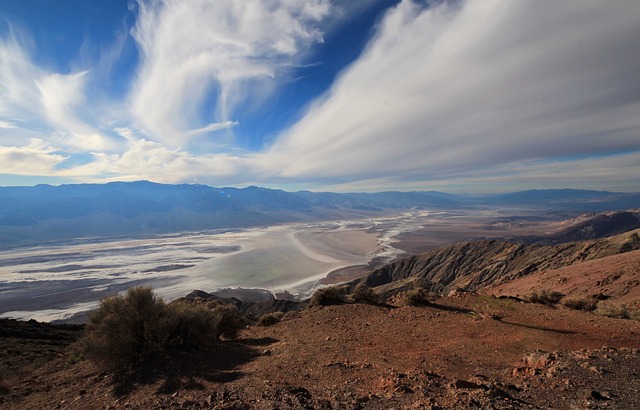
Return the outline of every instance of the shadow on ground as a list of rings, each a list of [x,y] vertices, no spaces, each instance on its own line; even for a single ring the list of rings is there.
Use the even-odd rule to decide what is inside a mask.
[[[242,377],[243,373],[237,370],[240,366],[253,360],[262,354],[260,347],[268,346],[278,340],[271,338],[262,338],[258,339],[243,339],[222,341],[217,343],[207,350],[183,352],[174,352],[156,357],[143,364],[136,371],[124,372],[113,376],[113,395],[117,398],[126,396],[140,385],[149,385],[161,382],[158,393],[171,393],[181,390],[201,390],[205,388],[198,380],[205,380],[209,382],[224,383],[233,381]]]

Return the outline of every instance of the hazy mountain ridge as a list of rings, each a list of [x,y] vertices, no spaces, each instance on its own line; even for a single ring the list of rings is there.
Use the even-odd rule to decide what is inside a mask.
[[[286,192],[281,190],[253,187],[241,188],[219,188],[195,184],[170,185],[140,181],[136,182],[115,182],[104,184],[39,185],[31,187],[0,187],[0,246],[4,247],[66,240],[84,237],[136,236],[193,231],[264,226],[288,222],[339,219],[346,217],[369,216],[383,211],[421,208],[428,209],[470,209],[474,207],[512,206],[588,212],[599,207],[608,210],[619,209],[640,208],[640,194],[630,194],[593,191],[563,190],[525,191],[511,194],[475,196],[449,194],[435,191],[402,192],[392,191],[373,193]]]

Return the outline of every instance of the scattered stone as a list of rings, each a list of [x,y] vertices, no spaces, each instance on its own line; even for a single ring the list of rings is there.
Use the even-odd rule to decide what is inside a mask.
[[[590,393],[589,398],[591,398],[597,400],[611,400],[611,393],[607,391],[603,391],[593,390]]]
[[[476,383],[469,381],[459,379],[455,381],[451,384],[452,389],[453,388],[460,389],[481,389],[486,390],[489,388],[485,385]]]

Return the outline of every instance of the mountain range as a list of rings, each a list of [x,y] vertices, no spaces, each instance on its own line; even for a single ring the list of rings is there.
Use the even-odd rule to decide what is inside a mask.
[[[349,217],[366,217],[385,211],[417,208],[449,210],[507,206],[547,210],[566,210],[582,212],[635,208],[640,207],[640,194],[574,190],[552,190],[526,191],[508,194],[475,196],[431,191],[412,192],[338,193],[302,191],[292,192],[257,187],[237,188],[219,188],[195,184],[171,185],[140,181],[101,184],[41,185],[30,187],[0,187],[0,247],[5,247],[67,240],[86,237],[140,236],[157,234],[264,226],[287,222],[325,220]]]

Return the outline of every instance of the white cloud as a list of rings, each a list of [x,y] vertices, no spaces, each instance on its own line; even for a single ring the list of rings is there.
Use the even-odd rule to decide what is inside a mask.
[[[563,157],[640,150],[640,78],[637,73],[640,62],[636,39],[640,38],[640,2],[619,1],[614,6],[598,1],[563,2],[543,5],[535,1],[470,0],[455,6],[444,4],[428,10],[406,0],[386,16],[378,34],[358,61],[345,71],[327,95],[312,106],[304,118],[282,136],[260,160],[272,178],[337,183],[394,176],[401,181],[421,180],[424,186],[457,176],[458,180],[473,179],[476,174],[500,169],[507,164],[546,159],[562,164]]]
[[[0,95],[0,121],[5,124],[10,124],[7,120],[12,121],[11,127],[23,134],[30,134],[34,129],[44,138],[50,138],[55,145],[76,152],[87,150],[109,150],[115,148],[115,143],[105,136],[91,124],[93,117],[89,121],[82,119],[80,113],[91,117],[97,113],[87,106],[85,87],[87,72],[81,72],[66,74],[51,72],[34,64],[28,51],[30,47],[24,34],[14,30],[13,35],[0,39],[0,84],[2,88]]]
[[[0,173],[6,174],[29,175],[50,175],[56,172],[55,167],[64,161],[65,157],[55,153],[55,149],[49,146],[45,141],[37,139],[31,139],[28,145],[22,146],[10,147],[0,146]]]
[[[168,183],[190,182],[196,180],[204,183],[221,184],[230,184],[238,181],[237,176],[244,180],[251,172],[251,164],[247,158],[225,154],[195,155],[178,148],[169,148],[160,143],[139,136],[129,128],[121,128],[116,130],[127,142],[125,151],[121,153],[93,153],[94,160],[88,164],[60,171],[56,175],[77,178],[89,178],[94,181],[107,180],[124,180],[128,181],[145,180],[152,180],[157,182]]]
[[[314,25],[325,17],[329,10],[329,2],[324,0],[296,1],[250,1],[218,0],[214,2],[202,0],[170,0],[163,2],[139,1],[139,18],[132,32],[142,53],[142,64],[131,98],[132,111],[140,126],[154,138],[172,146],[181,146],[187,137],[194,134],[193,125],[201,131],[216,130],[235,125],[233,113],[236,106],[250,96],[253,90],[268,90],[270,87],[258,86],[261,82],[271,82],[282,65],[294,63],[311,43],[322,41],[322,35]],[[208,123],[202,120],[207,100],[212,93],[218,97],[214,107],[206,116]]]

